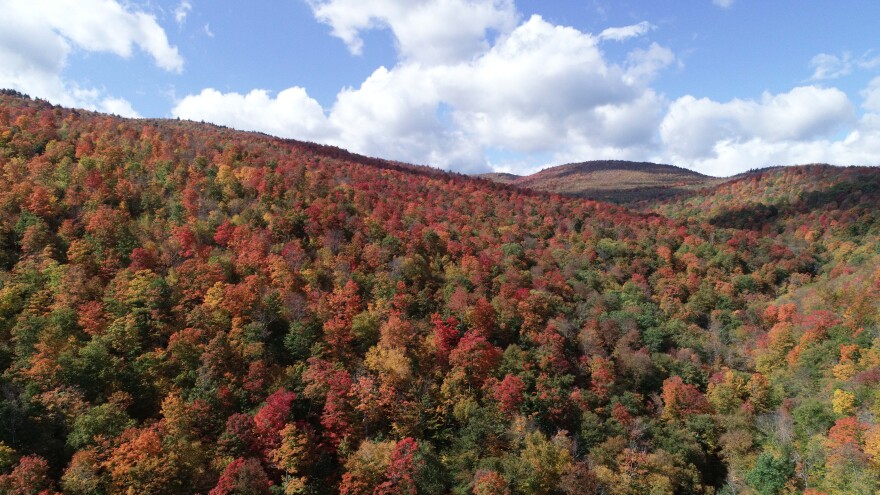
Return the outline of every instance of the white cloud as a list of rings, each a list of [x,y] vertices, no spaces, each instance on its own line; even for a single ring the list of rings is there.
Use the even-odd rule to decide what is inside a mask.
[[[844,76],[849,75],[855,68],[867,70],[873,69],[880,66],[880,56],[875,55],[870,49],[859,57],[855,58],[848,52],[843,52],[840,56],[824,53],[820,53],[812,58],[809,64],[814,70],[810,80],[818,80],[835,79]]]
[[[512,0],[307,0],[318,20],[331,26],[333,35],[344,41],[352,53],[361,54],[363,44],[360,33],[369,29],[386,28],[391,30],[396,40],[400,54],[404,59],[426,63],[446,63],[466,59],[488,48],[486,37],[488,31],[506,32],[515,27],[518,16]]]
[[[602,106],[597,108],[596,112],[602,123],[600,129],[601,133],[591,139],[596,143],[603,143],[607,146],[612,146],[616,149],[628,149],[627,157],[644,156],[644,152],[655,144],[653,140],[662,119],[666,104],[665,98],[648,89],[636,99],[623,104]],[[586,142],[590,140],[589,136],[583,136],[580,142]],[[602,156],[602,158],[611,158],[611,156]]]
[[[690,95],[682,97],[672,103],[660,127],[661,138],[669,151],[679,157],[689,159],[707,156],[717,143],[725,141],[745,141],[755,138],[760,138],[775,142],[791,140],[804,140],[831,133],[854,119],[854,108],[844,93],[836,89],[825,89],[813,86],[803,86],[784,94],[772,95],[765,93],[760,101],[736,99],[726,103],[719,103],[706,98],[698,99]]]
[[[396,65],[378,68],[358,86],[341,89],[332,105],[324,108],[301,87],[292,87],[277,93],[257,89],[241,94],[208,88],[179,100],[172,112],[175,116],[289,137],[333,144],[364,154],[473,172],[491,169],[523,173],[545,165],[602,158],[649,160],[673,163],[716,175],[727,175],[760,166],[824,161],[845,164],[877,164],[880,153],[880,76],[863,89],[859,108],[839,89],[807,84],[782,93],[721,102],[689,95],[671,101],[650,86],[660,73],[679,59],[671,50],[648,40],[616,59],[603,51],[608,42],[649,36],[655,27],[647,22],[605,29],[596,35],[549,23],[538,15],[523,21],[510,0],[307,0],[317,20],[327,24],[354,54],[363,50],[362,33],[372,29],[388,29],[395,39],[398,57]],[[128,101],[64,78],[65,63],[76,50],[111,53],[127,59],[140,50],[165,71],[181,72],[184,61],[154,17],[114,0],[4,0],[4,25],[0,32],[0,87],[9,87],[59,103],[134,117],[138,114]],[[814,80],[831,80],[856,70],[880,67],[880,57],[868,52],[860,56],[819,54],[810,61]],[[189,0],[181,0],[172,19],[181,26],[193,8]],[[732,7],[733,0],[714,0],[722,8]]]
[[[14,8],[7,10],[8,19],[0,33],[0,86],[18,89],[39,96],[61,99],[65,94],[60,75],[71,47],[63,38],[54,34],[42,20],[19,11]],[[67,103],[68,99],[61,102]]]
[[[880,109],[880,81],[875,81],[863,94],[865,100],[862,106],[870,111],[857,119],[854,105],[843,92],[837,89],[812,86],[797,87],[786,93],[774,95],[765,93],[760,100],[734,100],[724,103],[686,95],[672,103],[660,127],[662,146],[659,159],[686,166],[714,175],[727,175],[757,167],[770,165],[824,162],[842,164],[878,164],[877,153],[880,149],[880,113],[870,113]]]
[[[478,145],[464,136],[459,129],[450,126],[439,113],[443,110],[442,101],[444,68],[426,69],[417,64],[406,64],[390,70],[380,66],[358,89],[346,89],[339,93],[328,118],[339,133],[332,143],[370,155],[390,157],[401,160],[463,170],[480,170],[486,166]]]
[[[0,32],[0,87],[8,87],[61,104],[107,111],[128,116],[136,115],[130,104],[120,98],[102,96],[99,90],[92,88],[83,88],[74,82],[65,80],[62,74],[68,57],[74,49],[110,53],[127,58],[132,56],[135,45],[152,57],[156,65],[168,71],[179,72],[183,69],[183,60],[176,47],[170,45],[164,31],[151,15],[127,10],[117,2],[108,0],[8,0],[3,5],[4,25]]]
[[[542,153],[577,144],[626,141],[632,129],[617,124],[617,117],[627,113],[627,109],[645,95],[647,90],[639,78],[630,77],[629,70],[649,72],[639,61],[634,61],[632,67],[625,68],[607,62],[597,45],[597,38],[572,28],[551,25],[537,15],[496,44],[488,53],[471,63],[451,68],[446,74],[444,93],[448,102],[455,108],[455,118],[461,129],[487,147],[501,147],[522,153]]]
[[[671,50],[656,43],[652,43],[648,49],[636,49],[628,54],[626,66],[627,68],[626,75],[627,79],[633,83],[637,83],[646,84],[653,80],[659,72],[672,64],[677,59]]]
[[[710,155],[681,163],[677,163],[709,175],[726,176],[765,166],[817,163],[827,163],[845,165],[880,165],[880,161],[877,157],[880,152],[880,116],[873,114],[860,120],[857,130],[853,130],[841,139],[823,138],[807,141],[774,141],[761,138],[754,138],[740,142],[729,140],[720,141],[716,143]]]
[[[861,96],[864,98],[863,107],[872,112],[880,113],[880,75],[871,81],[866,89],[861,92]]]
[[[174,116],[194,120],[204,120],[218,124],[233,126],[241,130],[260,131],[283,137],[293,137],[309,140],[322,140],[328,138],[328,124],[319,103],[307,95],[305,89],[294,87],[282,91],[273,99],[266,90],[256,89],[245,95],[237,93],[223,93],[211,88],[203,90],[200,94],[188,96],[179,101],[173,110]]]
[[[666,100],[649,88],[639,98],[628,103],[602,106],[595,110],[600,125],[590,128],[573,129],[564,145],[558,147],[552,154],[551,164],[562,164],[597,159],[616,159],[642,161],[656,153],[658,145],[656,135],[666,107]]]
[[[831,54],[821,53],[812,58],[809,65],[814,68],[814,72],[810,79],[814,80],[833,79],[850,74],[853,66],[853,62],[849,53],[845,53],[840,57]]]
[[[500,146],[521,152],[535,152],[564,139],[568,121],[582,125],[593,118],[588,111],[598,106],[627,100],[633,96],[633,90],[624,83],[622,69],[606,64],[596,44],[596,39],[575,29],[552,25],[535,15],[495,45],[489,52],[472,62],[451,67],[441,73],[444,89],[444,95],[455,109],[455,119],[464,130],[486,146]]]
[[[569,27],[551,25],[539,16],[534,16],[497,40],[492,47],[470,58],[447,63],[426,64],[406,58],[392,68],[380,67],[357,88],[346,88],[338,94],[324,121],[315,102],[303,120],[317,122],[314,127],[326,133],[324,141],[362,153],[468,171],[487,169],[486,149],[499,149],[542,157],[565,149],[640,146],[639,142],[650,142],[660,120],[665,100],[645,85],[652,75],[675,59],[671,52],[657,45],[633,52],[624,66],[608,62],[598,45],[599,38]],[[286,120],[271,116],[282,109],[270,107],[263,98],[250,100],[234,94],[222,95],[214,90],[185,98],[172,113],[182,117],[200,119],[302,139],[317,139],[314,131],[300,127],[297,119]]]
[[[653,42],[631,50],[616,62],[602,50],[603,42],[646,35],[653,27],[646,23],[606,30],[597,35],[549,23],[538,15],[506,29],[507,20],[519,18],[508,2],[470,0],[369,1],[333,0],[312,2],[313,13],[354,51],[362,49],[361,33],[366,29],[388,28],[398,42],[398,63],[377,69],[358,86],[340,90],[333,104],[324,109],[301,88],[295,87],[273,95],[259,89],[244,95],[208,89],[182,99],[172,112],[176,116],[290,137],[334,144],[363,154],[472,172],[490,169],[528,174],[544,165],[605,158],[649,160],[686,166],[713,175],[728,175],[759,166],[824,161],[838,163],[875,163],[880,155],[880,77],[862,92],[862,116],[843,91],[809,84],[785,92],[723,102],[687,95],[671,101],[650,86],[660,73],[679,59],[671,50]],[[427,12],[444,21],[453,8],[484,12],[464,27],[452,22],[406,24]],[[461,35],[464,41],[437,48],[439,40]]]
[[[859,68],[866,69],[873,69],[880,66],[880,56],[874,54],[873,50],[870,50],[864,54],[857,60],[857,64]]]
[[[99,109],[100,111],[125,117],[134,118],[140,117],[140,115],[136,112],[128,101],[122,98],[112,97],[108,97],[103,99],[99,105]]]
[[[725,9],[730,8],[734,4],[735,0],[712,0],[713,4],[720,7]]]
[[[154,16],[141,12],[128,12],[116,0],[10,0],[12,9],[21,15],[37,18],[45,27],[81,48],[88,51],[109,52],[125,58],[131,57],[134,44],[153,57],[155,64],[166,71],[182,72],[184,62],[176,47],[170,45],[164,31],[157,22]]]
[[[180,27],[184,24],[187,17],[189,13],[192,9],[192,4],[186,0],[182,0],[180,4],[176,7],[173,13],[174,15],[175,21]]]
[[[599,38],[603,40],[621,41],[635,37],[642,36],[656,27],[646,21],[644,21],[637,24],[621,27],[614,27],[605,29],[599,34]]]

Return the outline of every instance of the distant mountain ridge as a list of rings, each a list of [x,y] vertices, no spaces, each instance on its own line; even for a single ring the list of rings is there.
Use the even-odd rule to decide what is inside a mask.
[[[527,176],[497,173],[483,174],[479,177],[518,187],[573,196],[618,203],[629,203],[651,199],[663,199],[687,191],[716,185],[728,180],[704,175],[694,171],[672,165],[618,160],[597,160],[569,164],[548,168]]]

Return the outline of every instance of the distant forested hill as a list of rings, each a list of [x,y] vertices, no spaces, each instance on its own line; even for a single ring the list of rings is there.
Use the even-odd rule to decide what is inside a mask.
[[[626,204],[647,200],[658,200],[668,198],[689,191],[715,185],[725,180],[703,175],[690,170],[670,165],[616,160],[601,160],[555,166],[527,176],[518,176],[511,174],[484,174],[480,176],[497,182],[535,190],[604,201]]]

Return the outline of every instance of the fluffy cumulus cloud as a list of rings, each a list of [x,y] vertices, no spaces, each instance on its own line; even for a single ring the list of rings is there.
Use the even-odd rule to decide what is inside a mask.
[[[645,101],[657,103],[656,99],[642,97],[641,78],[631,78],[631,72],[648,72],[640,66],[625,67],[608,64],[598,48],[596,38],[571,28],[552,25],[538,16],[534,16],[503,37],[490,49],[473,59],[454,64],[426,67],[420,64],[403,63],[390,70],[382,68],[374,73],[359,89],[341,92],[329,118],[343,132],[341,143],[376,153],[390,146],[398,157],[427,157],[420,160],[466,170],[485,166],[482,149],[499,148],[519,153],[544,153],[574,143],[601,141],[615,143],[632,142],[633,129],[642,128],[630,119],[632,106],[645,107]]]
[[[104,95],[94,88],[83,88],[63,78],[62,74],[68,57],[74,49],[110,53],[126,58],[132,57],[136,47],[150,56],[159,68],[172,72],[182,72],[184,62],[177,49],[170,44],[164,31],[152,15],[131,10],[114,0],[6,0],[4,4],[4,25],[0,33],[0,87],[14,88],[62,104],[96,109],[129,116],[137,115],[125,100]]]
[[[322,120],[317,108],[304,120],[317,122],[305,130],[298,123],[269,118],[266,123],[241,117],[259,114],[264,102],[209,91],[186,97],[173,111],[174,115],[313,140],[319,128],[325,141],[363,153],[472,172],[488,170],[487,150],[496,149],[531,156],[545,156],[577,149],[602,150],[602,156],[613,156],[623,149],[645,148],[652,142],[665,100],[647,86],[657,73],[676,60],[671,51],[654,43],[634,50],[620,64],[608,61],[599,44],[604,40],[621,41],[645,34],[652,26],[646,23],[608,30],[597,36],[573,28],[551,24],[538,15],[521,21],[511,2],[498,0],[348,1],[311,2],[316,18],[331,25],[334,33],[355,52],[361,48],[360,33],[381,26],[393,31],[400,59],[394,67],[377,69],[359,87],[343,89]],[[218,98],[223,98],[225,111],[215,110]]]
[[[803,86],[778,95],[765,94],[760,100],[734,100],[723,103],[686,96],[672,102],[660,126],[662,159],[714,175],[727,175],[762,166],[810,163],[863,164],[876,165],[880,144],[880,78],[876,78],[863,93],[863,115],[858,116],[855,106],[843,92],[835,88]]]
[[[449,115],[444,115],[444,106],[440,104],[445,82],[438,79],[443,71],[426,69],[416,64],[405,64],[390,70],[382,67],[377,70],[357,89],[348,89],[341,92],[329,115],[329,120],[338,133],[335,144],[377,156],[387,156],[411,162],[433,164],[465,171],[479,170],[482,159],[480,148],[449,122]]]
[[[825,89],[813,86],[797,87],[788,93],[776,95],[764,94],[760,101],[738,100],[722,103],[703,98],[698,100],[692,96],[685,96],[672,103],[660,127],[661,136],[669,151],[685,159],[692,159],[707,155],[718,142],[743,141],[758,138],[773,142],[790,141],[801,141],[828,134],[854,119],[854,109],[844,93],[836,89]]]
[[[512,0],[307,0],[318,20],[331,26],[333,35],[343,40],[353,53],[360,53],[364,44],[359,34],[363,31],[376,28],[387,28],[392,31],[402,56],[408,60],[428,63],[449,62],[465,59],[487,48],[486,34],[490,30],[504,32],[514,27],[518,16]]]
[[[212,88],[204,89],[200,94],[188,96],[179,101],[175,108],[176,116],[192,120],[204,120],[220,124],[234,124],[237,129],[266,132],[277,136],[318,141],[325,140],[329,137],[328,126],[322,109],[319,103],[307,95],[305,89],[293,87],[280,92],[276,97],[271,97],[266,90],[254,90],[245,95],[234,93],[222,93]]]
[[[313,14],[356,54],[362,49],[364,31],[387,28],[396,39],[397,64],[378,68],[358,86],[340,90],[334,103],[324,108],[298,86],[274,94],[258,89],[242,95],[209,89],[182,98],[172,112],[176,116],[337,145],[364,154],[470,172],[489,170],[529,173],[545,165],[604,158],[651,160],[688,167],[713,175],[729,175],[760,166],[814,162],[876,164],[880,144],[880,77],[862,92],[861,109],[840,90],[809,83],[786,92],[724,102],[688,95],[671,99],[652,88],[656,77],[679,60],[670,49],[646,38],[655,27],[647,22],[606,29],[595,34],[553,24],[539,16],[523,19],[509,0],[310,0]],[[849,66],[867,67],[873,63],[869,53],[860,58],[814,59],[815,79],[829,79]],[[605,50],[608,43],[623,43],[622,55],[615,60]],[[732,0],[715,2],[729,8]]]
[[[662,100],[645,85],[655,71],[663,67],[651,58],[637,58],[628,64],[619,65],[608,62],[599,48],[597,38],[572,28],[552,25],[536,15],[520,26],[483,56],[470,63],[444,71],[445,98],[455,109],[454,118],[460,129],[487,148],[502,148],[525,154],[543,154],[573,147],[614,148],[649,142],[652,130],[644,131],[657,124]]]

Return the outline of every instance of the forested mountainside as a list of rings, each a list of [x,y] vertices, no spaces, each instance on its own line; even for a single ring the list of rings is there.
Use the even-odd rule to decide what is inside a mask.
[[[497,182],[535,190],[610,202],[627,205],[645,201],[655,202],[691,191],[716,185],[727,180],[708,176],[686,169],[670,165],[642,162],[636,162],[617,160],[598,160],[557,166],[548,168],[527,176],[499,173],[483,174],[479,176]]]
[[[690,494],[875,493],[880,486],[880,259],[877,170],[816,167],[770,170],[637,212],[597,202],[533,192],[434,170],[364,158],[336,149],[188,122],[123,119],[57,107],[6,92],[0,103],[0,493],[23,494],[323,494]]]

